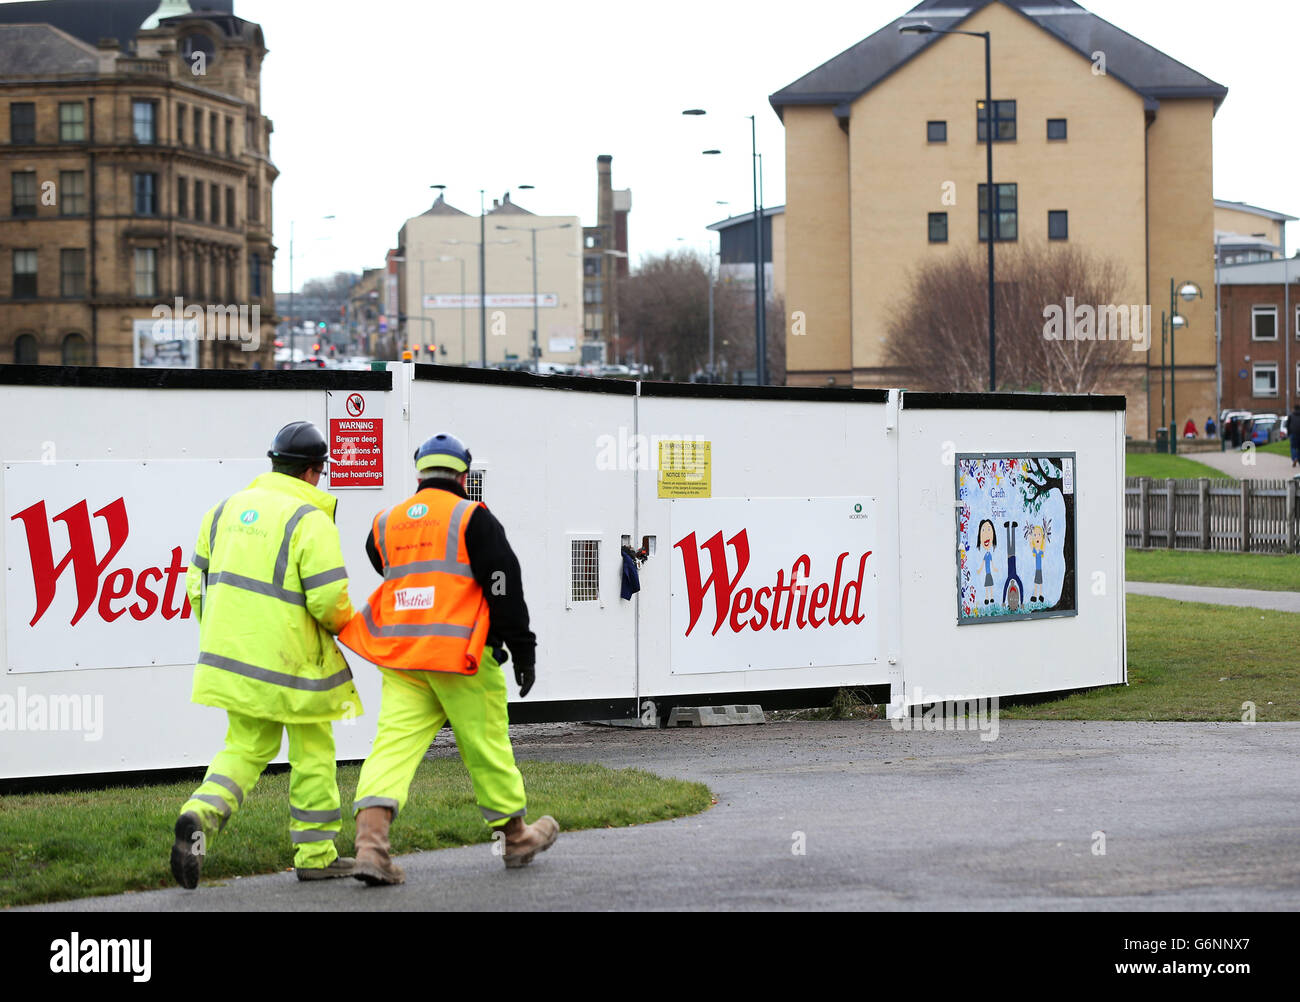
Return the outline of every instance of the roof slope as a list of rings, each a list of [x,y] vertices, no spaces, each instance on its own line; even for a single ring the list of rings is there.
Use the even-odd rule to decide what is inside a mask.
[[[95,47],[101,38],[116,37],[124,52],[132,47],[140,27],[159,7],[159,0],[28,0],[24,2],[0,4],[0,24],[50,24]],[[191,0],[191,6],[196,13],[208,11],[233,14],[233,0]]]
[[[991,2],[999,2],[1016,10],[1089,60],[1096,51],[1106,52],[1106,72],[1150,100],[1173,97],[1211,97],[1217,106],[1227,96],[1226,88],[1069,0],[923,0],[904,15],[772,95],[769,100],[779,115],[788,104],[836,105],[856,100],[942,36],[899,33],[900,25],[924,20],[934,28],[951,30]]]
[[[0,72],[5,77],[17,77],[68,74],[94,75],[98,68],[97,50],[48,24],[0,24]]]

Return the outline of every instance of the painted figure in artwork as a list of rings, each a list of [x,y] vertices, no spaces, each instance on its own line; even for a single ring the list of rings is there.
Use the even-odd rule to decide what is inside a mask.
[[[1043,518],[1040,522],[1026,526],[1025,535],[1029,542],[1035,559],[1035,571],[1033,592],[1030,598],[1030,602],[1046,603],[1043,591],[1043,575],[1042,564],[1045,553],[1045,542],[1051,539],[1051,526],[1050,519]]]
[[[996,532],[993,522],[988,519],[982,519],[979,524],[977,530],[977,544],[982,553],[984,568],[984,582],[985,594],[984,605],[994,604],[994,581],[992,573],[992,559],[993,551],[997,544]]]
[[[1016,529],[1020,523],[1013,521],[1004,521],[1004,528],[1006,529],[1008,570],[1003,592],[1003,605],[1012,612],[1019,612],[1024,601],[1023,584],[1017,573],[1016,565],[1015,544]]]

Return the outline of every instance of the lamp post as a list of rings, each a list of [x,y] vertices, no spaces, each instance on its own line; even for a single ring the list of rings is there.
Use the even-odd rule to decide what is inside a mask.
[[[291,329],[290,334],[290,366],[295,362],[297,327],[293,320],[295,291],[293,274],[294,262],[294,235],[296,220],[291,220],[291,232],[289,254],[289,279],[290,283],[289,302],[289,309]],[[323,220],[335,220],[335,215],[319,217]]]
[[[983,38],[985,53],[985,84],[986,180],[988,223],[988,245],[987,260],[988,280],[989,376],[989,392],[996,392],[995,290],[995,244],[999,227],[997,221],[997,195],[993,178],[993,104],[991,96],[991,36],[989,32],[936,29],[925,21],[900,26],[899,32],[913,34],[941,34],[964,35]]]
[[[761,197],[761,157],[757,150],[756,135],[756,116],[748,115],[751,125],[751,148],[753,195],[755,278],[755,321],[756,383],[764,386],[768,381],[766,353],[766,314],[765,271],[763,259],[763,236],[762,232],[764,215]],[[704,108],[685,109],[682,114],[688,116],[701,116],[707,113]],[[722,152],[716,148],[703,151],[704,155],[718,155]]]
[[[532,334],[532,344],[533,370],[535,374],[539,373],[540,350],[538,341],[539,335],[539,314],[537,264],[536,233],[540,231],[572,228],[572,223],[564,223],[551,226],[539,227],[511,227],[498,224],[496,228],[500,230],[511,230],[526,231],[531,234],[532,250],[533,304],[533,312],[534,322]]]
[[[1170,416],[1173,426],[1169,437],[1170,453],[1175,455],[1177,451],[1178,420],[1177,416],[1175,382],[1176,372],[1175,354],[1176,332],[1180,329],[1186,329],[1189,325],[1187,319],[1175,311],[1176,297],[1181,297],[1186,303],[1202,297],[1202,292],[1198,284],[1190,281],[1179,284],[1171,277],[1170,284],[1170,307],[1169,330],[1170,352]]]

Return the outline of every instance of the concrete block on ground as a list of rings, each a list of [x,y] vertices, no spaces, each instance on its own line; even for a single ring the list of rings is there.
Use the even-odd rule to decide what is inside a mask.
[[[747,724],[762,724],[766,722],[764,712],[761,706],[756,704],[734,704],[718,706],[675,707],[670,711],[667,727],[690,727]]]

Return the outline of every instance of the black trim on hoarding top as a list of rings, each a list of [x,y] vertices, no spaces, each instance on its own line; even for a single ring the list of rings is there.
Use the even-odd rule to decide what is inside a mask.
[[[1126,399],[1123,395],[1081,394],[1017,393],[913,392],[903,391],[901,406],[905,409],[969,409],[1046,411],[1051,412],[1074,411],[1126,411]]]
[[[636,381],[580,376],[558,375],[539,375],[531,372],[442,365],[427,363],[412,363],[414,367],[414,379],[419,380],[453,382],[533,388],[571,390],[629,395],[635,395]]]
[[[744,399],[753,400],[882,403],[887,401],[889,391],[885,389],[861,389],[833,387],[766,386],[729,384],[642,382],[640,395],[644,397],[664,397],[710,399]]]
[[[126,389],[227,390],[342,390],[387,391],[392,389],[392,376],[388,371],[314,370],[170,369],[0,364],[0,385],[15,385]]]

